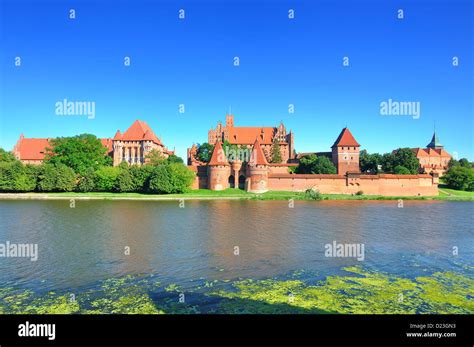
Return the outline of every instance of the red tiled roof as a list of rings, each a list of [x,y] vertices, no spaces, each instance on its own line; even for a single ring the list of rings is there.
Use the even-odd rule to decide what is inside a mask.
[[[228,141],[232,144],[246,144],[250,145],[254,143],[255,139],[258,137],[262,145],[263,144],[272,144],[273,138],[277,128],[271,127],[229,127],[229,137]]]
[[[222,147],[222,143],[219,141],[217,141],[214,148],[211,158],[208,164],[210,166],[214,166],[223,165],[221,166],[229,165],[229,163]]]
[[[26,138],[20,137],[20,138],[15,146],[14,150],[15,154],[19,155],[18,159],[23,160],[43,160],[46,153],[46,148],[50,146],[50,139],[46,138]]]
[[[122,139],[122,135],[120,131],[121,130],[117,130],[117,131],[113,139],[116,140],[120,140]]]
[[[254,165],[268,165],[268,162],[262,150],[260,141],[258,136],[255,140],[252,151],[250,159],[249,164]]]
[[[20,138],[14,148],[13,152],[17,155],[19,160],[44,160],[45,155],[47,151],[47,148],[51,146],[50,141],[53,139],[45,138],[28,138],[20,137]],[[113,150],[112,143],[112,139],[108,138],[102,138],[100,140],[103,146],[107,148],[107,153],[109,153]]]
[[[161,145],[161,141],[157,137],[147,123],[139,120],[136,120],[127,130],[121,137],[121,140],[128,141],[133,141],[148,140],[152,141],[157,144]]]
[[[447,157],[451,157],[451,155],[445,150],[441,148],[437,149],[431,148],[411,148],[416,157],[436,156]],[[393,153],[396,153],[397,150],[394,150]]]
[[[107,153],[109,153],[113,151],[113,139],[107,138],[102,138],[100,140],[103,146],[107,148]]]
[[[332,147],[336,147],[335,146],[339,147],[344,146],[349,146],[358,147],[360,146],[358,142],[355,139],[352,134],[346,126],[341,132]]]

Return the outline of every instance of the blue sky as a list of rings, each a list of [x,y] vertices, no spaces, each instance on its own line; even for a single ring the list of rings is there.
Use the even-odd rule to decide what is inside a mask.
[[[207,130],[224,118],[231,105],[237,126],[277,126],[281,120],[295,133],[295,147],[299,152],[328,150],[344,126],[348,126],[363,148],[371,152],[386,152],[395,148],[425,146],[431,139],[434,123],[441,141],[449,152],[474,160],[473,126],[473,6],[470,0],[396,1],[92,1],[23,1],[1,0],[0,28],[0,147],[11,149],[22,132],[27,137],[68,136],[87,132],[102,137],[112,137],[118,128],[123,131],[137,118],[146,121],[167,146],[184,158],[192,142],[207,142]],[[55,115],[55,103],[64,100],[96,102],[96,117]],[[420,103],[420,118],[380,114],[380,103],[389,99]],[[178,9],[185,9],[185,20],[178,19]],[[404,9],[404,20],[397,19],[397,9]],[[295,19],[288,19],[288,9],[295,9]],[[69,19],[69,9],[76,10],[76,19]],[[124,66],[125,56],[131,57],[131,66]],[[178,113],[179,104],[185,104],[185,114]],[[294,104],[295,114],[288,113],[288,104]],[[240,67],[233,66],[235,56],[240,57]],[[457,56],[460,64],[454,67],[451,60]],[[15,66],[15,57],[21,57],[21,66]],[[343,66],[344,56],[349,57],[349,66]]]

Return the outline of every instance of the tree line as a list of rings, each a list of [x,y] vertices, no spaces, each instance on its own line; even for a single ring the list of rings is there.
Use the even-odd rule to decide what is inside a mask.
[[[72,137],[57,138],[51,141],[51,147],[47,149],[44,161],[41,165],[35,165],[23,164],[10,153],[0,148],[0,191],[7,192],[68,192],[72,191],[85,192],[133,192],[166,194],[187,192],[191,187],[195,174],[184,165],[182,159],[174,155],[165,158],[157,150],[152,150],[147,157],[147,164],[140,166],[134,165],[130,166],[124,162],[116,167],[112,167],[112,158],[106,154],[107,150],[94,135],[84,134]]]

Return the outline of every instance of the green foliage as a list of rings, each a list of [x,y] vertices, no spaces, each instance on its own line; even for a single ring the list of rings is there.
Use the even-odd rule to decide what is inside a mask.
[[[366,150],[361,150],[363,151],[360,151],[359,161],[360,167],[361,172],[378,173],[379,169],[378,168],[380,167],[378,166],[382,164],[382,157],[383,156],[378,153],[369,154]]]
[[[13,162],[17,160],[13,154],[13,153],[5,151],[3,148],[0,148],[0,162]]]
[[[189,189],[194,179],[195,174],[182,164],[170,164],[168,165],[162,165],[155,168],[149,179],[148,188],[149,192],[154,193],[166,194],[187,192]]]
[[[111,191],[115,188],[117,178],[120,172],[120,168],[116,167],[109,167],[105,166],[95,171],[94,176],[95,191]]]
[[[166,161],[166,157],[160,151],[156,149],[152,149],[146,156],[148,166],[149,165],[156,166],[164,164]]]
[[[76,185],[76,175],[74,171],[70,168],[63,164],[59,163],[54,165],[50,164],[44,164],[40,166],[38,174],[37,190],[44,192],[51,191],[55,191],[64,192],[73,191]]]
[[[115,190],[119,192],[130,192],[135,191],[135,186],[132,177],[128,168],[120,168],[120,172],[117,177],[115,184]]]
[[[198,146],[197,155],[198,159],[203,162],[209,162],[211,158],[214,147],[214,145],[212,145],[206,142],[207,143],[202,143],[202,144]]]
[[[459,165],[454,165],[449,169],[443,177],[444,182],[445,181],[449,188],[460,190],[469,191],[474,191],[474,169],[466,167]]]
[[[308,189],[305,192],[305,199],[310,200],[322,200],[323,198],[321,194],[318,190]]]
[[[362,196],[364,194],[363,191],[357,191],[355,194],[355,195],[360,196]]]
[[[174,163],[183,164],[184,163],[182,158],[177,156],[173,154],[170,154],[166,160],[166,162],[172,164],[170,163]]]
[[[277,139],[278,138],[274,138],[271,149],[271,162],[274,163],[280,163],[282,162],[282,158],[279,143]]]
[[[151,175],[154,170],[154,166],[146,165],[142,166],[131,166],[129,169],[130,174],[132,179],[134,190],[138,192],[143,192],[147,191],[149,179]]]
[[[83,176],[80,176],[79,179],[76,189],[80,192],[89,192],[94,191],[95,187],[94,176],[94,171],[92,168],[88,168]]]
[[[453,158],[451,158],[448,164],[448,168],[450,168],[454,166],[459,166],[469,168],[473,168],[474,166],[465,158],[461,158],[460,160],[456,160]]]
[[[300,158],[300,162],[295,172],[299,174],[336,174],[337,171],[334,165],[327,157],[323,156],[318,157],[313,154]]]
[[[402,174],[418,174],[420,165],[418,160],[413,152],[410,148],[401,148],[393,153],[387,153],[383,155],[382,160],[382,167],[384,172],[389,173],[394,173],[397,166],[401,166],[407,169],[406,173]]]
[[[403,166],[399,165],[397,165],[394,169],[394,174],[405,175],[411,174],[410,170]]]
[[[24,192],[31,191],[35,190],[36,186],[37,172],[37,168],[31,165],[24,165],[19,161],[0,161],[0,191],[13,192]]]
[[[48,152],[45,159],[47,163],[54,164],[64,164],[73,169],[77,173],[84,175],[89,168],[96,170],[100,167],[111,165],[112,159],[107,154],[107,150],[98,138],[90,134],[81,134],[80,136],[57,138],[51,141],[52,146]]]

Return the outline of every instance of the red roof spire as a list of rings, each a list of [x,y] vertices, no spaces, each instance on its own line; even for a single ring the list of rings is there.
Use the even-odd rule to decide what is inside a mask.
[[[251,157],[249,163],[249,164],[254,165],[268,165],[268,162],[263,152],[260,144],[259,137],[257,136],[253,146]]]
[[[341,132],[332,147],[336,147],[335,146],[339,147],[343,146],[360,147],[359,143],[356,141],[352,134],[346,126]]]
[[[218,140],[215,145],[211,158],[208,164],[208,165],[213,166],[228,166],[229,164],[228,160],[222,147],[222,143]]]
[[[122,140],[127,141],[134,141],[149,140],[154,142],[157,144],[161,145],[161,142],[145,121],[136,120],[127,130],[122,136]]]

